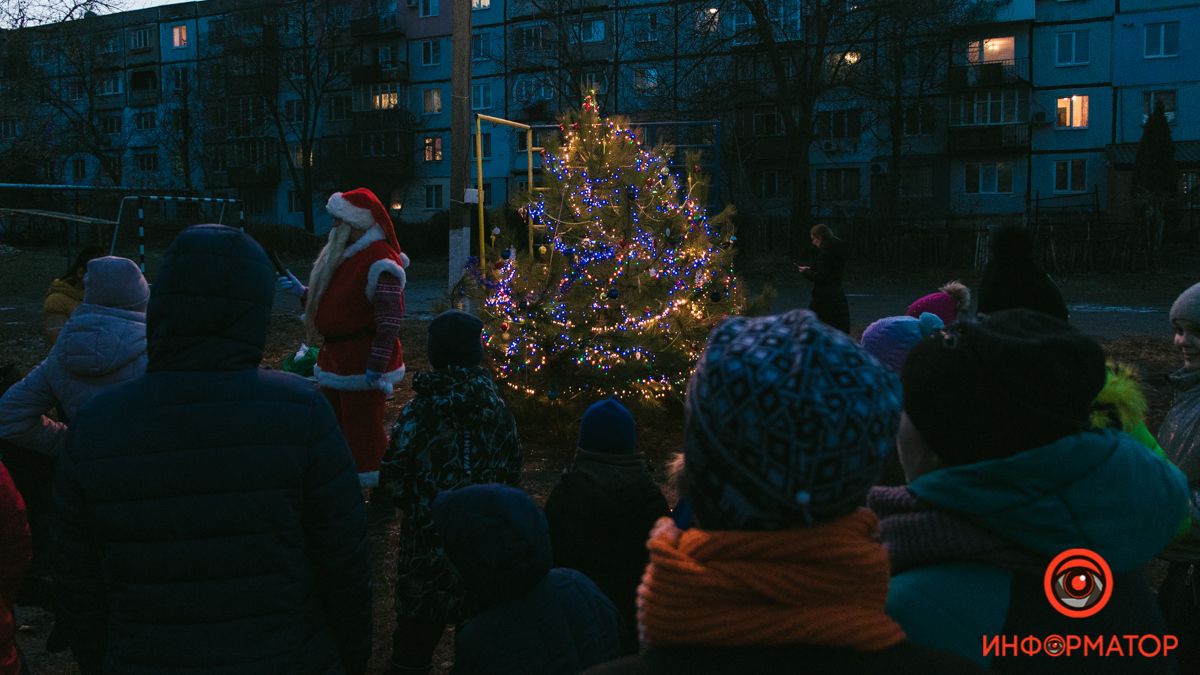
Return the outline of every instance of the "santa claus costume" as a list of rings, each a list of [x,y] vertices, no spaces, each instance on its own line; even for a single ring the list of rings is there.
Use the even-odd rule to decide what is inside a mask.
[[[402,348],[399,338],[400,320],[404,313],[404,291],[408,258],[401,252],[390,217],[377,197],[368,189],[362,188],[332,194],[325,210],[336,219],[330,240],[315,263],[308,291],[305,322],[311,331],[320,335],[322,344],[314,371],[318,383],[335,410],[342,431],[355,458],[363,487],[373,487],[378,484],[379,465],[387,443],[384,421],[385,402],[405,373]]]

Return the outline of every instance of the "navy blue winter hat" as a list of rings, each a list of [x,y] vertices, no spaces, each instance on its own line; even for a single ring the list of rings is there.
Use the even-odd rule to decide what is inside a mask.
[[[457,310],[448,310],[438,315],[429,325],[427,340],[427,356],[433,368],[438,369],[451,365],[470,367],[479,366],[483,356],[482,334],[483,324],[481,320],[467,313]]]
[[[449,560],[455,567],[464,585],[477,603],[487,606],[524,595],[548,574],[553,564],[553,558],[548,523],[543,512],[528,494],[516,488],[500,484],[481,484],[439,493],[433,504],[433,523]]]
[[[707,530],[778,530],[813,524],[848,514],[863,504],[868,489],[878,481],[883,461],[893,444],[902,407],[899,379],[846,335],[820,322],[810,310],[795,310],[782,315],[727,319],[714,329],[688,386],[684,443],[686,489],[700,527]]]
[[[616,454],[627,454],[636,452],[636,425],[632,413],[615,399],[606,399],[593,404],[585,412],[581,421],[578,447],[584,451]]]

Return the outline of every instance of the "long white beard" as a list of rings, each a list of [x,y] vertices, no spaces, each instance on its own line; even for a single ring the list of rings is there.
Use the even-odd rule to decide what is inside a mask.
[[[304,323],[308,339],[312,343],[318,334],[315,325],[315,318],[319,309],[319,303],[342,259],[350,238],[352,228],[344,223],[340,223],[331,229],[328,240],[317,257],[310,275]]]

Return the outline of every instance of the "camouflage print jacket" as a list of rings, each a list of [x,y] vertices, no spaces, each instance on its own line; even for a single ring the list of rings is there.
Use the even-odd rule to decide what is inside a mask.
[[[416,396],[403,410],[395,426],[381,469],[381,484],[404,515],[400,536],[396,598],[397,614],[453,624],[465,618],[461,586],[433,530],[431,514],[433,501],[439,492],[479,483],[500,483],[515,485],[519,482],[523,457],[514,417],[498,393],[495,384],[481,368],[448,367],[439,371],[417,373],[412,383]]]

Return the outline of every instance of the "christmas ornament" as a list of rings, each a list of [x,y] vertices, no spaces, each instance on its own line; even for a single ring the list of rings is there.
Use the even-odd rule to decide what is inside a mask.
[[[545,256],[547,252],[547,248],[545,245],[542,245],[537,248],[539,255]]]
[[[618,289],[614,287],[608,290],[607,295],[608,298],[613,299],[617,298],[620,294]]]

